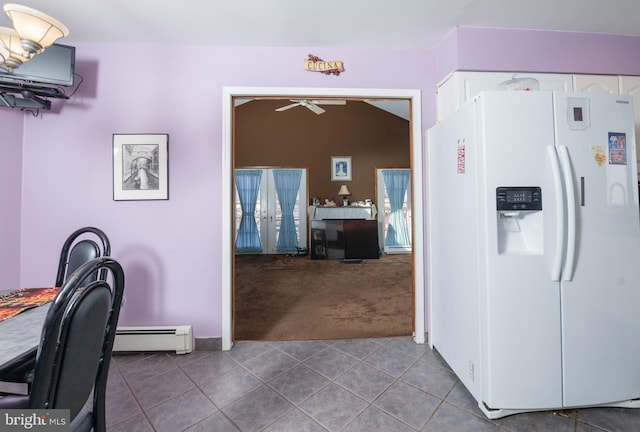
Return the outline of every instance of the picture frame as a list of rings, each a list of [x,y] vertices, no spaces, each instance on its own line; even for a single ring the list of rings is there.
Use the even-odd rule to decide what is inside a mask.
[[[331,156],[331,181],[352,181],[352,161],[351,156]]]
[[[113,200],[117,201],[124,200],[168,200],[168,134],[113,134]]]

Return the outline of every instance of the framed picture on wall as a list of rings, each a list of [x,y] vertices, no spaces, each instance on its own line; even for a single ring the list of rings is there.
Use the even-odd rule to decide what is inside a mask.
[[[352,161],[350,156],[331,156],[331,181],[352,181]]]
[[[113,134],[113,200],[168,200],[168,134]]]

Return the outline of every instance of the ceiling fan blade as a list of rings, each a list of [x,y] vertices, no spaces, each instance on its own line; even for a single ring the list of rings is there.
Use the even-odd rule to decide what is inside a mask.
[[[275,111],[279,112],[287,110],[300,105],[302,104],[299,102],[297,102],[286,106],[285,106],[275,109]]]
[[[317,114],[321,114],[327,111],[317,106],[321,104],[330,105],[345,105],[347,101],[343,100],[314,100],[310,101],[310,100],[303,99],[301,100],[290,100],[295,103],[289,105],[278,108],[275,111],[281,112],[300,105],[305,107]]]
[[[312,103],[305,103],[303,105],[315,113],[319,115],[325,112],[325,110],[316,105]]]
[[[311,103],[318,105],[346,105],[346,100],[335,100],[331,99],[333,100],[316,100],[308,101]]]

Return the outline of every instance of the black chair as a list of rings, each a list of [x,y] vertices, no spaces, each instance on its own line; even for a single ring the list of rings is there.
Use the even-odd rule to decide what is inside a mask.
[[[77,229],[64,242],[61,250],[55,283],[54,287],[61,287],[64,283],[65,279],[83,264],[98,257],[110,255],[110,242],[106,234],[100,229],[93,227],[85,227]],[[27,356],[11,371],[0,376],[0,381],[19,383],[28,383],[30,380],[30,376],[35,366],[35,355]],[[87,284],[98,279],[98,274],[97,272],[88,276],[83,284]],[[99,279],[104,280],[106,277],[106,270],[101,270]]]
[[[102,230],[94,227],[83,227],[73,232],[66,240],[62,246],[56,278],[55,287],[61,287],[67,276],[74,272],[78,267],[88,261],[101,256],[110,256],[110,243],[108,238]],[[89,276],[86,283],[97,279],[97,274]],[[99,239],[100,245],[90,238]],[[104,271],[99,278],[104,279]]]
[[[109,257],[101,257],[84,264],[69,276],[51,305],[44,323],[31,387],[28,395],[7,395],[0,398],[0,409],[70,409],[71,430],[81,432],[106,432],[105,405],[108,372],[124,288],[124,273],[119,263]],[[105,280],[98,280],[84,286],[84,282],[88,276],[102,270],[110,272],[112,284]],[[87,403],[93,394],[91,405]]]

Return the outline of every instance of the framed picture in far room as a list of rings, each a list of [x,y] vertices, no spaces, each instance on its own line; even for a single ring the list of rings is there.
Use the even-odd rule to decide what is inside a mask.
[[[352,161],[350,156],[331,156],[331,181],[352,181]]]
[[[168,134],[113,134],[113,200],[168,200]]]

